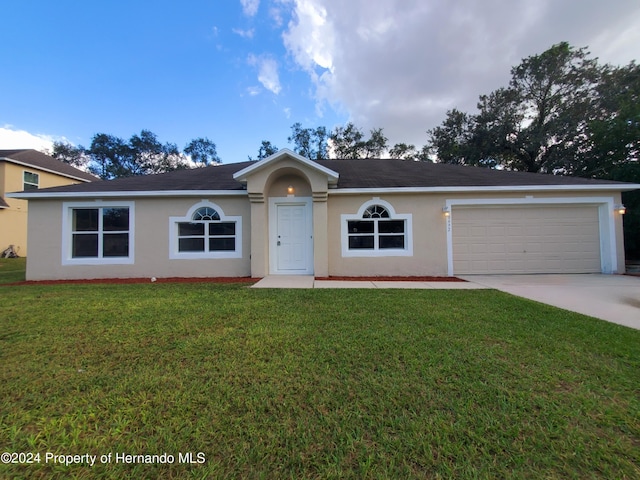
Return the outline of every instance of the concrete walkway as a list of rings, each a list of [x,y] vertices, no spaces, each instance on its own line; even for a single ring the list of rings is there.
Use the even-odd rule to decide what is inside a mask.
[[[410,281],[354,281],[332,280],[317,280],[312,276],[298,276],[272,275],[264,278],[252,286],[252,288],[359,288],[379,288],[386,289],[390,288],[401,289],[483,289],[492,288],[473,282],[432,282]]]
[[[389,288],[412,289],[495,289],[515,295],[633,328],[640,329],[640,277],[620,275],[587,274],[581,275],[477,275],[460,277],[467,282],[374,281],[315,280],[313,276],[267,276],[252,286],[254,288]]]
[[[459,277],[466,280],[515,295],[633,328],[640,329],[640,277],[623,275],[585,274],[559,274],[555,275],[476,275]]]

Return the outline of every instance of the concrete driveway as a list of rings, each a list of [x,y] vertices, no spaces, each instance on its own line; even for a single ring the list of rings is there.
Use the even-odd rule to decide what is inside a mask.
[[[459,277],[468,281],[530,299],[640,330],[640,277],[620,275],[583,274],[578,275],[472,275]]]

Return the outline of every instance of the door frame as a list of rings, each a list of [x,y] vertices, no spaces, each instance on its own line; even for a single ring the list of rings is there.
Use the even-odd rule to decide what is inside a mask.
[[[313,230],[313,218],[312,197],[292,197],[273,197],[269,198],[269,220],[268,224],[269,260],[269,274],[276,275],[314,275],[314,253]],[[306,225],[306,233],[308,236],[306,265],[306,269],[302,270],[279,270],[278,265],[277,235],[278,229],[278,206],[285,205],[292,206],[301,205],[305,207]]]

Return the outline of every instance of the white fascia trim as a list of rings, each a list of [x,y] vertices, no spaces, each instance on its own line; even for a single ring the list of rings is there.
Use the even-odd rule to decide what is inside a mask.
[[[536,191],[536,192],[555,191],[627,191],[640,189],[640,184],[612,184],[610,185],[542,185],[520,186],[481,186],[459,187],[402,187],[380,188],[346,188],[342,189],[338,188],[328,190],[328,195],[345,194],[364,194],[417,193],[469,193],[498,192],[502,193],[511,192]]]
[[[336,184],[339,177],[339,173],[334,171],[319,164],[290,150],[285,148],[280,150],[274,154],[259,161],[237,172],[233,176],[234,179],[241,182],[246,181],[246,177],[250,174],[264,168],[269,164],[282,158],[289,156],[312,169],[327,175],[329,184]]]
[[[33,193],[19,192],[9,193],[5,195],[10,198],[29,199],[48,199],[99,198],[136,198],[159,197],[191,197],[214,196],[248,196],[247,192],[234,190],[230,191],[222,190],[170,190],[168,191],[120,191],[116,192],[112,191],[98,192],[33,192]]]
[[[25,166],[29,168],[58,175],[58,176],[62,176],[83,182],[89,183],[93,180],[83,179],[83,178],[53,170],[34,165],[24,162],[17,161],[13,159],[5,157],[1,157],[0,160],[1,160],[18,165]],[[97,176],[96,181],[100,180]]]
[[[446,199],[445,204],[450,214],[446,218],[447,248],[447,260],[448,276],[454,276],[453,259],[453,235],[452,228],[455,211],[454,206],[493,206],[506,205],[511,206],[534,205],[591,205],[598,206],[600,243],[601,272],[607,274],[617,273],[617,250],[616,246],[614,197],[569,197],[545,198],[523,197],[525,198],[465,199]]]

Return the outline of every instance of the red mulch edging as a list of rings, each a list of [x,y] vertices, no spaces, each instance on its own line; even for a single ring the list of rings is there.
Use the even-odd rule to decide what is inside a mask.
[[[43,285],[70,284],[131,284],[154,283],[252,283],[258,282],[261,278],[243,277],[166,277],[164,278],[157,278],[155,282],[152,282],[151,278],[108,278],[86,279],[50,280],[27,281],[4,284],[0,286]],[[399,276],[361,276],[357,277],[341,276],[331,276],[327,277],[315,277],[316,280],[349,281],[404,281],[427,282],[465,282],[465,280],[455,277],[419,276],[411,276],[407,277]]]
[[[427,282],[466,282],[465,280],[455,277],[420,276],[360,276],[356,277],[342,276],[330,276],[328,277],[315,277],[316,280],[354,281],[404,281]]]
[[[27,281],[5,284],[5,286],[30,285],[78,284],[129,284],[152,283],[254,283],[258,281],[258,278],[244,277],[208,277],[204,278],[196,277],[166,277],[164,278],[157,278],[156,282],[152,282],[151,278],[113,278],[54,280]]]

